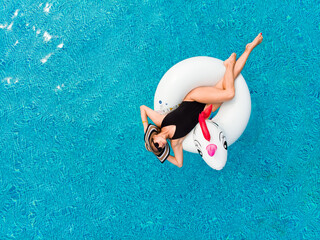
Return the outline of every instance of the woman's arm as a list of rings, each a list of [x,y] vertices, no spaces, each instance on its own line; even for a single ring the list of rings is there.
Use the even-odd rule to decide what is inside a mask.
[[[172,148],[175,156],[168,155],[170,156],[166,159],[170,162],[180,168],[183,166],[183,150],[182,141],[176,140],[172,140],[171,143]],[[175,142],[176,141],[178,142]]]
[[[165,116],[166,115],[162,115],[148,107],[144,105],[142,105],[141,107],[140,105],[141,117],[144,128],[144,132],[145,131],[148,125],[148,116],[159,128],[161,125],[162,121]]]
[[[144,109],[144,105],[142,105],[141,107],[140,105],[141,119],[143,124],[144,130],[145,133],[148,125],[148,120],[147,115]]]

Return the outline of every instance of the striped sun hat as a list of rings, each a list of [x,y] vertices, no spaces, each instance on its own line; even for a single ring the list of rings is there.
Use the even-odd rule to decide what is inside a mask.
[[[165,147],[160,150],[162,151],[159,151],[154,145],[153,140],[153,135],[160,132],[160,128],[157,127],[157,126],[150,124],[149,124],[146,131],[144,135],[145,145],[147,150],[154,153],[160,161],[162,163],[167,159],[170,153],[170,148],[168,143],[166,143]],[[152,148],[152,145],[155,147]]]

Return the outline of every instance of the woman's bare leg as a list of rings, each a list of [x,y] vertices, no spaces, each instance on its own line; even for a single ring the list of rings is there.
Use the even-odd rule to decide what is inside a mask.
[[[262,33],[260,33],[252,42],[246,45],[246,48],[242,55],[239,57],[235,64],[234,71],[234,78],[236,79],[239,75],[244,67],[247,60],[250,54],[254,48],[262,42],[263,38]],[[226,80],[224,77],[214,86],[217,88],[222,89],[226,89]],[[213,112],[217,110],[221,105],[223,103],[216,103],[218,104],[213,104],[213,108],[212,110]]]
[[[246,45],[246,48],[242,55],[239,57],[235,64],[234,71],[234,78],[236,79],[239,75],[244,67],[249,56],[253,49],[262,42],[263,38],[262,33],[260,33],[252,42]],[[225,78],[223,78],[214,86],[221,89],[225,89]]]
[[[238,76],[241,72],[251,52],[256,46],[262,42],[263,38],[261,32],[251,43],[247,44],[244,52],[235,63],[229,64],[230,59],[234,58],[233,53],[224,63],[226,67],[226,71],[224,77],[213,87],[201,87],[194,89],[186,96],[184,100],[189,101],[196,101],[209,104],[214,104],[213,111],[219,108],[221,104],[225,101],[231,100],[234,95],[234,81]],[[229,70],[232,69],[232,72]]]
[[[262,42],[263,38],[262,33],[259,33],[257,37],[250,43],[246,45],[246,48],[243,54],[240,56],[235,65],[234,72],[235,79],[240,74],[249,56],[253,49]]]
[[[224,75],[225,89],[221,89],[214,86],[210,87],[200,87],[196,88],[189,92],[185,98],[184,97],[184,101],[196,101],[202,103],[209,103],[211,104],[220,103],[231,100],[234,96],[234,68],[236,61],[236,54],[232,53],[230,57],[223,63],[226,67],[226,71]]]

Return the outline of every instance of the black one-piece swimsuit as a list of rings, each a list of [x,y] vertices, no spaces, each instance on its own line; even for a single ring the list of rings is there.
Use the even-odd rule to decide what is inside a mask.
[[[178,108],[171,112],[166,115],[161,124],[161,128],[167,126],[171,125],[175,125],[176,129],[172,139],[176,139],[181,138],[185,136],[197,125],[198,121],[199,114],[201,113],[206,105],[206,104],[201,103],[194,101],[183,101]]]

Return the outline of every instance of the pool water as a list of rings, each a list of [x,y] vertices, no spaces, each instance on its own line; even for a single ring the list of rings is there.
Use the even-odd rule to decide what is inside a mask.
[[[79,1],[4,0],[0,6],[0,239],[320,239],[320,149],[320,68],[320,6],[318,1],[172,1]],[[222,171],[214,171],[196,154],[184,152],[184,166],[180,169],[167,162],[162,164],[144,148],[142,127],[139,108],[143,104],[153,108],[153,97],[158,83],[166,71],[177,62],[193,56],[210,56],[225,60],[233,51],[240,55],[246,46],[261,31],[265,39],[252,53],[242,73],[250,89],[252,102],[252,113],[248,126],[240,139],[229,148],[227,164]]]

